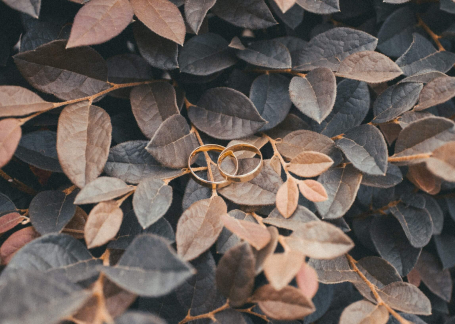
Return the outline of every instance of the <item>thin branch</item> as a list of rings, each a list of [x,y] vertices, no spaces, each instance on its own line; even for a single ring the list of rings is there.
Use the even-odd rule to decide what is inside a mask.
[[[136,188],[135,186],[134,190],[131,191],[123,196],[123,197],[116,201],[117,202],[117,206],[120,207],[123,202],[130,196],[135,193]]]
[[[262,133],[262,136],[268,140],[272,147],[274,153],[275,154],[273,155],[278,157],[283,168],[287,176],[288,177],[292,177],[287,169],[287,167],[288,163],[285,162],[282,156],[279,152],[276,146],[277,140],[275,140],[270,137],[264,133]]]
[[[438,35],[433,32],[425,22],[421,19],[420,15],[417,15],[418,22],[418,26],[421,26],[426,32],[433,40],[437,46],[440,52],[441,51],[445,51],[445,49],[441,43],[440,44],[440,40],[441,36]]]
[[[265,321],[268,322],[270,322],[266,315],[263,315],[252,311],[252,309],[255,307],[253,306],[250,307],[246,309],[237,309],[237,311],[242,312],[259,317]]]
[[[229,308],[229,302],[227,301],[224,305],[218,308],[207,313],[195,316],[190,315],[190,310],[188,310],[188,312],[185,318],[178,323],[178,324],[182,324],[195,320],[200,319],[209,318],[213,321],[216,321],[215,314],[220,312],[224,310]]]
[[[20,181],[14,178],[13,178],[0,169],[0,177],[1,177],[7,181],[14,187],[19,190],[30,195],[35,195],[38,193],[33,188],[29,187]]]
[[[393,156],[388,158],[388,162],[402,162],[409,161],[417,159],[424,159],[429,158],[433,155],[430,153],[421,153],[423,154],[418,154],[409,156],[401,157],[393,157]]]

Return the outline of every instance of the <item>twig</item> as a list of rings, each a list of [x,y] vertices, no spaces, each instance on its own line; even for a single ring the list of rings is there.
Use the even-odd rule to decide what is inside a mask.
[[[191,308],[190,311],[189,309],[185,318],[178,323],[178,324],[182,324],[195,320],[200,319],[209,318],[213,321],[216,322],[215,314],[220,312],[224,310],[229,308],[229,302],[227,301],[224,305],[218,308],[207,313],[195,316],[190,315]]]
[[[429,158],[433,155],[430,153],[421,153],[423,154],[418,154],[409,156],[401,157],[393,157],[393,156],[388,158],[388,162],[402,162],[409,161],[417,159],[424,159]]]
[[[421,19],[420,15],[417,15],[418,22],[418,26],[421,26],[433,40],[437,46],[440,52],[441,51],[445,51],[445,49],[442,44],[441,44],[439,39],[442,37],[438,35],[433,32],[425,22]]]
[[[14,178],[13,178],[0,169],[0,176],[7,181],[14,187],[19,190],[30,195],[36,195],[37,191],[29,187],[20,181]]]

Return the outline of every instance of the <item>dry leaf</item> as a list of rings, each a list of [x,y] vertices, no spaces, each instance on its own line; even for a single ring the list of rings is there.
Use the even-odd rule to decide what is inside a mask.
[[[276,207],[285,218],[289,218],[294,212],[298,204],[299,192],[296,181],[293,177],[289,176],[287,180],[280,188],[277,193],[276,198]]]
[[[123,218],[123,211],[118,207],[118,203],[115,201],[107,201],[100,203],[93,208],[89,215],[84,228],[85,234],[85,240],[88,248],[93,248],[104,244],[114,238],[120,228]]]

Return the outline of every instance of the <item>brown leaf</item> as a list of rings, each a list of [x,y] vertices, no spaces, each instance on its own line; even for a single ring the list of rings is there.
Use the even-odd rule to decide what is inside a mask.
[[[339,324],[365,324],[369,323],[374,324],[386,324],[389,319],[389,313],[384,305],[376,305],[372,303],[365,300],[360,300],[346,307],[341,315]]]
[[[0,168],[7,164],[14,154],[22,136],[21,125],[19,121],[15,119],[4,119],[0,121]]]
[[[255,258],[252,249],[248,243],[244,242],[243,244],[236,245],[225,253],[219,262],[216,271],[216,284],[219,291],[228,298],[231,306],[236,307],[242,306],[247,301],[251,294],[254,286],[255,270]]]
[[[265,247],[270,240],[271,236],[268,230],[260,225],[247,221],[243,220],[239,220],[224,213],[221,217],[222,222],[226,228],[241,238],[249,243],[255,248],[259,250]]]
[[[186,0],[185,3],[184,9],[186,21],[191,28],[194,32],[194,33],[198,34],[200,28],[208,11],[208,10],[212,8],[216,1],[217,0]]]
[[[268,143],[268,142],[267,138],[253,135],[237,140],[233,140],[228,143],[226,147],[239,144],[244,143],[250,144],[255,146],[259,149],[261,149],[264,145]],[[256,155],[254,152],[246,151],[239,151],[234,153],[237,158],[239,159],[252,158]]]
[[[273,226],[271,226],[267,227],[268,232],[269,231],[271,238],[267,245],[263,248],[259,250],[257,250],[253,248],[255,253],[256,259],[256,263],[255,267],[256,271],[256,274],[259,274],[263,269],[263,265],[268,256],[275,252],[276,248],[278,244],[279,233],[277,228]]]
[[[306,316],[315,311],[315,308],[311,300],[304,296],[299,289],[291,286],[287,286],[277,292],[270,284],[261,287],[256,290],[252,298],[255,303],[256,301],[265,315],[273,319],[282,320],[296,320]]]
[[[436,176],[446,181],[455,182],[455,142],[450,142],[440,147],[433,151],[430,159],[426,160],[426,165],[429,171],[433,173]]]
[[[8,231],[13,228],[21,222],[24,218],[23,216],[16,212],[12,212],[4,215],[0,217],[0,233],[3,233]]]
[[[337,258],[328,260],[319,260],[311,258],[308,263],[308,264],[316,270],[318,276],[318,280],[323,283],[331,284],[345,282],[354,282],[359,280],[358,274],[351,269],[348,261],[345,255],[343,255]]]
[[[178,44],[183,45],[185,39],[186,29],[183,18],[178,8],[171,2],[167,0],[132,0],[131,4],[133,7],[135,15],[150,29],[157,34],[161,36],[177,43]]]
[[[285,218],[281,215],[277,209],[275,209],[270,213],[268,217],[263,220],[264,223],[282,228],[287,228],[285,229],[293,230],[302,224],[312,221],[319,221],[319,218],[307,208],[303,206],[298,205],[295,211],[289,218]]]
[[[442,180],[431,173],[428,169],[425,163],[418,163],[420,164],[410,165],[408,168],[407,178],[417,187],[423,191],[424,191],[432,195],[438,194],[441,189]]]
[[[163,121],[148,144],[146,150],[159,162],[166,167],[178,169],[181,168],[188,167],[188,158],[192,151],[200,146],[194,133],[190,132],[190,128],[185,118],[179,114],[175,114]]]
[[[292,7],[293,7],[296,2],[296,0],[274,0],[277,5],[283,13],[284,13],[290,9]]]
[[[227,214],[227,207],[223,199],[217,195],[211,198],[200,200],[191,205],[182,215],[179,219],[176,232],[176,241],[178,254],[185,260],[191,260],[197,257],[211,247],[216,241],[223,227],[223,223],[221,219],[222,215]]]
[[[268,256],[263,265],[264,273],[270,284],[275,290],[280,290],[289,284],[289,283],[296,275],[299,271],[304,261],[304,255],[298,251],[286,251],[283,253],[276,253]]]
[[[321,174],[327,170],[333,165],[333,161],[330,157],[325,154],[319,152],[309,151],[304,151],[292,158],[288,166],[288,170],[301,177],[313,177],[317,176]]]
[[[452,289],[453,285],[451,275],[449,269],[443,269],[442,265],[437,257],[430,253],[423,250],[415,267],[419,274],[421,279],[430,290],[432,292],[447,302],[450,302],[452,294]]]
[[[35,231],[33,227],[29,226],[29,227],[24,228],[15,232],[10,236],[3,243],[0,248],[0,258],[2,264],[8,264],[8,263],[16,252],[25,245],[30,242],[34,239],[40,236],[39,233]]]
[[[17,86],[0,86],[0,117],[15,116],[21,116],[30,114],[36,112],[45,110],[52,107],[53,103],[44,100],[33,92],[27,89]]]
[[[109,115],[102,109],[87,102],[80,102],[66,107],[62,112],[59,118],[57,133],[57,151],[60,164],[64,172],[72,182],[81,188],[98,177],[101,173],[108,158],[111,141],[112,126]]]
[[[372,83],[378,83],[391,80],[399,76],[403,73],[399,66],[389,58],[383,54],[372,51],[363,51],[352,54],[343,60],[340,65],[336,74],[337,76]]]
[[[305,223],[295,229],[291,236],[287,237],[286,241],[291,247],[291,249],[300,251],[306,256],[318,259],[332,259],[340,256],[346,253],[355,246],[354,245],[353,241],[339,228],[329,223],[322,221],[313,221],[311,222]]]
[[[421,282],[421,278],[419,273],[416,268],[413,268],[407,275],[407,279],[409,283],[413,284],[414,286],[419,287]]]
[[[133,113],[140,128],[144,135],[148,138],[152,138],[156,131],[164,120],[175,114],[180,114],[177,105],[175,90],[173,86],[166,82],[159,82],[146,85],[142,85],[134,88],[131,92],[130,97],[131,105]]]
[[[445,102],[449,100],[455,96],[455,77],[444,76],[435,79],[430,82],[424,86],[420,94],[419,98],[419,102],[415,109],[416,111],[420,111],[428,108]]]
[[[123,211],[118,207],[118,203],[115,201],[107,201],[100,203],[94,207],[88,216],[84,231],[85,231],[85,240],[88,248],[92,248],[103,245],[115,237],[120,228],[123,218]]]
[[[298,182],[298,184],[300,191],[304,197],[311,201],[315,202],[319,202],[326,201],[328,198],[327,192],[322,184],[314,180],[308,179],[310,180],[302,180]]]
[[[404,282],[393,282],[377,292],[384,302],[394,309],[407,313],[421,315],[431,315],[431,304],[429,300],[425,295],[425,294],[412,284]]]
[[[84,237],[84,230],[86,222],[86,221],[88,217],[87,213],[81,208],[78,206],[76,210],[75,214],[71,220],[65,227],[62,231],[62,233],[65,233],[70,235],[77,239],[83,239]]]
[[[281,186],[277,193],[276,198],[276,207],[285,218],[289,218],[293,214],[296,209],[298,205],[299,193],[296,180],[292,177],[288,177],[287,181]]]
[[[75,199],[74,204],[80,205],[81,204],[88,204],[97,203],[103,201],[107,201],[124,195],[129,192],[134,190],[134,187],[128,185],[123,181],[117,178],[111,177],[99,177],[85,186],[78,194]]]
[[[128,0],[93,0],[84,5],[75,16],[69,39],[67,44],[67,48],[88,45],[101,44],[113,38],[121,33],[129,24],[132,20],[133,16],[133,10]]]
[[[318,284],[318,277],[317,273],[314,268],[310,267],[307,263],[303,262],[297,274],[296,273],[296,278],[297,284],[302,294],[307,298],[312,299],[316,294],[318,290],[319,285]]]

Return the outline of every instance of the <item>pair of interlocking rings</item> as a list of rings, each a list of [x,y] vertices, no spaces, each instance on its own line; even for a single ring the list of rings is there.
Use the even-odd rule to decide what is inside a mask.
[[[190,155],[188,161],[188,167],[196,182],[202,185],[218,189],[226,186],[234,182],[246,182],[251,180],[257,176],[261,170],[263,165],[263,158],[261,152],[256,146],[250,144],[242,143],[226,147],[214,144],[209,144],[203,145],[195,149]],[[198,176],[194,171],[191,166],[193,163],[192,159],[199,153],[204,152],[208,152],[211,151],[221,152],[218,158],[217,163],[218,171],[225,180],[219,181],[214,181],[206,180]],[[256,153],[260,157],[260,161],[254,169],[245,174],[237,175],[238,169],[238,160],[234,153],[240,151],[248,151]],[[233,156],[235,167],[234,173],[231,174],[222,169],[221,164],[229,156]]]

